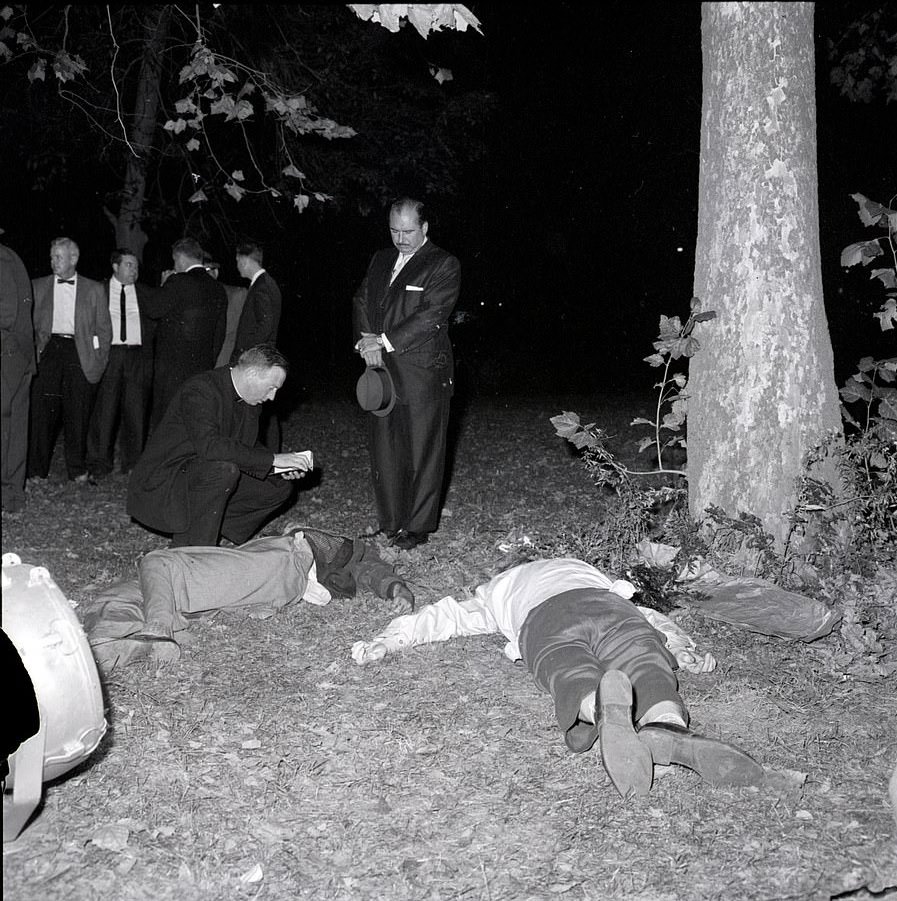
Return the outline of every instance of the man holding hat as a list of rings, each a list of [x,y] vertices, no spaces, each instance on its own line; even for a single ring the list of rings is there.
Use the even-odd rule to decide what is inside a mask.
[[[396,547],[409,550],[426,541],[438,526],[445,462],[447,428],[454,377],[452,349],[447,324],[460,292],[460,265],[458,259],[427,239],[428,223],[422,202],[405,197],[392,203],[388,221],[394,247],[375,252],[353,302],[353,325],[356,338],[355,348],[368,367],[357,385],[357,395],[362,408],[374,414],[369,417],[369,444],[373,484],[380,526]]]

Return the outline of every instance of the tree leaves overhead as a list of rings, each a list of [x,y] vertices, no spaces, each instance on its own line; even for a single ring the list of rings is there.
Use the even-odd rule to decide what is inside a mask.
[[[477,19],[461,5],[403,6],[394,15],[413,24],[393,36],[342,6],[220,4],[214,8],[167,6],[9,6],[0,11],[0,59],[4,64],[4,83],[0,90],[0,125],[5,133],[0,163],[9,172],[28,159],[37,190],[59,191],[66,188],[74,167],[85,170],[78,178],[95,184],[108,208],[117,210],[129,156],[139,152],[147,164],[145,215],[157,223],[188,219],[192,208],[210,207],[227,217],[227,205],[237,200],[276,216],[331,202],[370,211],[412,182],[422,193],[449,199],[457,190],[462,172],[485,151],[485,125],[494,101],[481,84],[476,49],[462,34],[433,34],[440,29],[480,30]],[[139,65],[162,9],[168,10],[158,62],[159,119],[152,147],[132,146],[129,139]],[[238,182],[229,173],[241,168],[246,176]]]

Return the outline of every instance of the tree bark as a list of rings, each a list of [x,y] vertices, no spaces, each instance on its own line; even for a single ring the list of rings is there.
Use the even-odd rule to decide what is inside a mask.
[[[118,213],[110,216],[115,230],[117,246],[130,249],[141,261],[148,237],[142,227],[148,164],[156,132],[160,93],[161,61],[160,57],[169,30],[171,6],[152,7],[145,23],[148,39],[143,54],[133,110],[132,123],[128,136],[132,149],[128,159],[126,172]]]
[[[782,514],[793,507],[805,453],[822,435],[841,429],[830,337],[823,304],[819,236],[813,24],[813,3],[705,2],[702,12],[703,84],[698,230],[694,294],[719,317],[696,327],[702,349],[691,359],[688,422],[690,511],[698,519],[712,503],[734,516],[743,511],[758,516],[781,548],[788,529]],[[834,483],[834,471],[818,474]]]

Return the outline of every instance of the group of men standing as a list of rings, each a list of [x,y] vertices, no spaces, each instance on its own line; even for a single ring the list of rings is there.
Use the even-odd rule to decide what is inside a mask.
[[[111,276],[103,283],[78,274],[79,246],[69,237],[59,237],[50,244],[51,275],[30,280],[22,260],[10,249],[0,244],[0,277],[2,281],[3,390],[2,487],[3,510],[15,513],[24,507],[26,478],[46,479],[58,435],[63,432],[67,478],[77,483],[92,483],[112,473],[117,440],[121,472],[130,473],[142,454],[148,433],[157,427],[178,387],[193,375],[214,367],[225,346],[229,295],[207,268],[207,257],[199,243],[188,237],[175,242],[172,248],[173,270],[163,274],[162,287],[154,288],[139,282],[139,260],[128,248],[116,248],[111,255]],[[235,361],[246,347],[276,341],[282,301],[276,282],[264,271],[261,246],[248,242],[237,246],[237,267],[251,285],[240,297],[242,309],[230,336],[230,361]]]
[[[117,438],[121,471],[130,474],[128,512],[147,526],[173,535],[173,544],[216,544],[222,535],[235,541],[246,541],[264,517],[236,513],[241,505],[268,507],[285,496],[281,477],[298,479],[309,467],[311,452],[281,454],[277,420],[261,407],[276,394],[286,378],[287,358],[274,353],[281,309],[279,287],[263,267],[262,248],[250,243],[236,247],[237,268],[250,285],[246,292],[228,291],[217,279],[217,267],[193,238],[183,238],[172,245],[173,271],[164,273],[159,289],[139,283],[139,260],[133,252],[120,247],[111,254],[112,276],[103,284],[78,274],[79,248],[71,238],[54,239],[50,251],[52,274],[4,291],[3,509],[19,510],[24,503],[25,450],[28,477],[47,478],[59,428],[64,429],[66,474],[74,482],[93,483],[112,472]],[[455,377],[448,324],[460,292],[459,260],[428,239],[429,220],[422,202],[403,196],[388,209],[392,247],[374,253],[352,305],[354,347],[368,369],[382,374],[390,396],[388,405],[368,417],[371,473],[380,528],[393,545],[410,551],[438,528],[445,471],[447,431]],[[244,475],[259,482],[272,478],[277,489],[268,496],[259,484],[248,496]],[[7,355],[19,354],[19,364],[6,375]],[[36,363],[28,428],[27,391]],[[222,374],[212,380],[212,371],[226,364]],[[208,374],[207,386],[196,379]]]

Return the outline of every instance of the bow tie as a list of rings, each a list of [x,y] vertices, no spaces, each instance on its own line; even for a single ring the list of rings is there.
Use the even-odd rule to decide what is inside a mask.
[[[56,284],[68,284],[75,285],[75,278],[69,279],[65,279],[57,278]]]

